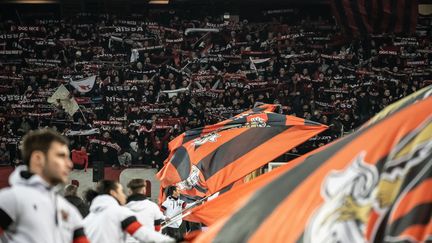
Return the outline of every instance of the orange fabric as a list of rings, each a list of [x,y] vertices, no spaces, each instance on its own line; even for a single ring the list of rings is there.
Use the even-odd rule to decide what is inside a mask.
[[[86,236],[81,236],[73,240],[73,243],[90,243],[90,242],[87,238]]]
[[[432,221],[430,220],[427,226],[426,226],[424,231],[423,232],[423,237],[422,242],[426,242],[428,240],[430,241],[432,238]]]
[[[158,199],[158,202],[159,208],[165,200],[166,198],[166,196],[164,192],[164,189],[161,185],[160,187]]]
[[[398,237],[410,237],[408,238],[413,239],[417,242],[425,242],[420,240],[424,239],[426,236],[430,235],[431,232],[427,233],[427,231],[428,225],[413,225],[402,232]]]
[[[353,157],[363,151],[368,151],[364,160],[368,163],[374,164],[380,159],[387,155],[393,147],[395,141],[398,141],[418,126],[429,114],[423,111],[432,106],[432,98],[427,101],[418,105],[413,105],[411,109],[407,109],[400,111],[398,115],[390,117],[386,120],[378,124],[339,151],[324,164],[313,173],[288,196],[283,203],[279,205],[252,236],[249,242],[275,242],[283,236],[286,242],[295,242],[303,232],[308,220],[315,209],[319,207],[323,202],[320,191],[322,182],[330,171],[339,170],[343,170],[346,166],[350,164]],[[281,227],[274,227],[280,223],[286,223],[287,217],[296,222],[293,226],[280,231]],[[393,130],[393,134],[388,132]],[[429,106],[424,105],[429,103]]]
[[[284,131],[262,144],[224,168],[210,178],[205,182],[208,187],[210,195],[214,193],[245,176],[249,173],[275,158],[284,152],[302,143],[311,137],[313,137],[328,128],[325,126],[313,126],[297,125],[300,121],[304,123],[303,119],[292,117],[287,123],[295,126]],[[196,148],[192,140],[183,145],[189,153],[191,163],[196,165],[204,158],[223,144],[229,141],[252,128],[239,128],[237,129],[222,131],[216,142],[208,143]],[[167,163],[157,175],[157,178],[161,180],[161,185],[164,187],[175,184],[181,181],[176,169],[171,163]]]
[[[202,132],[200,133],[203,135],[214,131],[222,127],[229,122],[230,122],[234,119],[231,118],[212,125],[205,126]],[[168,145],[169,150],[172,152],[176,149],[183,144],[183,140],[185,137],[185,133],[183,133],[171,141]],[[265,109],[261,112],[272,112],[276,110],[277,106],[278,105],[270,104],[264,104],[260,106],[257,108]],[[234,118],[240,117],[246,114],[252,113],[252,109],[251,109],[234,116]]]
[[[126,228],[126,230],[130,235],[132,235],[142,226],[138,221],[136,221],[132,223]]]
[[[184,235],[184,239],[183,240],[187,242],[189,242],[196,238],[201,232],[201,230],[193,230],[195,231],[188,232]]]
[[[308,139],[318,134],[324,130],[316,129],[315,131],[305,130],[297,126],[289,129],[283,132],[257,147],[256,148],[235,161],[228,165],[208,179],[207,178],[206,184],[211,194],[215,193],[221,189],[240,179],[252,171],[264,165],[279,156],[284,152],[289,150],[304,142]]]
[[[260,225],[252,234],[247,242],[255,243],[272,242],[296,242],[304,231],[309,220],[317,208],[321,206],[323,202],[321,195],[321,185],[328,174],[332,171],[341,171],[351,164],[353,158],[363,151],[366,152],[365,163],[374,164],[384,157],[389,154],[396,142],[400,140],[420,125],[423,121],[429,117],[432,105],[432,97],[412,105],[409,108],[403,109],[397,113],[390,116],[371,127],[356,138],[351,141],[333,155],[319,167],[314,171],[285,198]],[[198,237],[195,242],[211,242],[218,233],[221,228],[240,207],[235,204],[236,210],[234,208],[230,214],[216,222],[205,232]],[[406,231],[406,234],[416,234],[424,231],[424,226],[421,230],[415,227]],[[281,173],[263,182],[263,187],[280,176]],[[303,161],[306,156],[303,156],[297,160]],[[251,183],[256,183],[261,180],[259,178]],[[243,205],[250,201],[246,199]],[[349,139],[349,137],[341,138],[343,139]]]
[[[389,222],[394,222],[408,213],[414,208],[420,204],[432,202],[432,194],[431,190],[432,186],[432,179],[428,179],[408,193],[403,198],[398,204],[396,209],[390,217]]]
[[[192,209],[191,214],[186,217],[186,220],[197,222],[201,222],[207,225],[212,225],[217,220],[239,208],[239,205],[247,199],[257,190],[268,183],[281,174],[297,165],[303,161],[305,157],[322,150],[325,147],[321,147],[301,157],[295,159],[282,166],[279,167],[247,183],[242,184],[221,195],[214,199]]]
[[[369,217],[369,221],[366,230],[365,235],[365,239],[369,242],[371,242],[372,241],[372,237],[374,233],[374,230],[376,230],[376,225],[374,225],[378,222],[380,215],[375,211],[373,209]]]

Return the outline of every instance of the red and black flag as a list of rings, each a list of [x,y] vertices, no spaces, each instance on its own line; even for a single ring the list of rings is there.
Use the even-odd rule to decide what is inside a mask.
[[[205,232],[195,238],[196,242],[325,242],[333,241],[344,242],[426,242],[432,240],[432,191],[427,189],[432,182],[432,97],[428,96],[424,93],[415,97],[425,97],[412,102],[402,102],[385,116],[359,130],[328,145],[320,151],[306,157],[302,157],[300,162],[274,176],[243,200],[240,207],[216,222]]]
[[[317,134],[327,129],[327,126],[295,117],[264,111],[255,112],[253,111],[234,118],[215,129],[191,140],[187,140],[187,135],[183,137],[182,144],[169,156],[168,161],[157,176],[161,181],[161,186],[165,187],[176,184],[181,190],[193,188],[200,190],[208,195],[215,193],[234,182],[242,178],[249,173]]]
[[[171,141],[168,146],[170,153],[169,158],[164,162],[167,163],[170,157],[176,150],[178,148],[185,143],[220,129],[231,125],[238,117],[246,116],[249,114],[263,112],[274,112],[279,106],[272,104],[264,104],[259,106],[241,113],[231,118],[212,125],[209,125],[202,127],[189,130],[180,135]]]
[[[212,125],[208,125],[203,127],[189,130],[185,132],[178,136],[170,142],[168,146],[170,153],[164,163],[164,164],[168,164],[176,150],[184,144],[210,133],[226,128],[231,127],[234,120],[240,117],[246,116],[249,114],[263,112],[273,112],[278,109],[278,105],[272,104],[263,104],[254,108],[243,112],[231,118]],[[201,199],[206,196],[206,192],[204,189],[200,191],[195,188],[180,190],[184,200],[189,202],[195,200]],[[161,184],[160,191],[158,199],[158,203],[161,204],[166,198],[165,189],[168,185]],[[160,174],[164,173],[162,171],[166,170],[168,166],[164,166],[159,173]]]
[[[414,33],[416,29],[418,13],[418,0],[330,0],[333,12],[338,22],[345,30],[347,34],[355,36],[363,36],[374,33],[406,33],[404,34]]]
[[[241,185],[212,200],[192,209],[186,219],[195,222],[201,222],[207,225],[211,225],[221,218],[229,214],[231,214],[237,209],[242,206],[244,202],[252,196],[254,192],[261,188],[276,177],[302,162],[308,157],[330,146],[328,143],[326,146],[316,149],[301,157],[295,159],[286,164],[271,171],[250,182]],[[398,101],[390,105],[385,108],[362,126],[362,129],[367,127],[408,106],[409,105],[422,100],[432,95],[432,86],[429,86]]]
[[[189,215],[185,219],[192,222],[199,222],[209,226],[211,225],[224,216],[231,214],[240,207],[260,188],[264,186],[282,173],[296,165],[304,160],[304,157],[299,157],[282,166],[275,169],[247,183],[242,184],[231,189],[224,193],[225,188],[219,193],[218,197],[211,200],[210,199],[203,204],[192,209],[191,208]],[[322,147],[308,154],[311,154],[325,147]]]

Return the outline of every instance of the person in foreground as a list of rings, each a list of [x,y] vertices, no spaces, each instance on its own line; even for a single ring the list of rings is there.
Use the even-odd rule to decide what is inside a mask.
[[[158,205],[146,197],[146,183],[144,179],[131,179],[127,185],[129,189],[130,194],[127,199],[126,207],[130,209],[133,213],[134,212],[139,222],[145,227],[151,230],[160,231],[162,222],[165,218]],[[131,237],[128,236],[127,243],[136,243],[137,241]]]
[[[176,242],[173,238],[159,233],[143,226],[137,220],[133,212],[127,208],[122,206],[126,204],[126,195],[124,194],[122,185],[118,182],[107,180],[103,180],[98,183],[96,190],[91,190],[87,191],[86,196],[87,201],[91,203],[89,215],[84,220],[84,225],[85,231],[92,243],[126,243],[127,233],[140,242]]]
[[[89,242],[83,231],[82,218],[78,210],[58,193],[57,184],[66,183],[73,165],[70,159],[67,139],[55,132],[47,129],[42,129],[29,132],[23,137],[21,152],[25,165],[16,168],[9,178],[10,187],[0,191],[0,242],[15,243],[85,243]]]

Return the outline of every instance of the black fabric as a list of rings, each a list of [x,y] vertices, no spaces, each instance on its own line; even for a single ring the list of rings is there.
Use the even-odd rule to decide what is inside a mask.
[[[160,226],[162,224],[162,220],[160,219],[156,220],[154,220],[154,225],[156,226]]]
[[[173,156],[171,160],[171,163],[176,169],[182,181],[188,178],[191,168],[191,161],[188,153],[185,147],[182,146],[178,148],[176,152]]]
[[[132,201],[142,201],[147,199],[147,197],[143,194],[134,194],[130,195],[127,199],[127,203],[131,202]]]
[[[222,242],[230,241],[233,242],[246,242],[252,234],[260,227],[261,223],[273,212],[274,208],[285,200],[291,193],[295,189],[312,173],[332,157],[339,151],[345,147],[372,127],[370,127],[358,131],[333,144],[326,149],[307,158],[299,165],[286,172],[273,181],[256,192],[245,206],[234,214],[225,224],[216,236],[215,241]],[[254,220],[251,220],[247,215],[254,215]]]
[[[380,28],[383,18],[383,13],[382,8],[383,10],[383,4],[382,0],[376,0],[377,6],[377,15],[375,19],[376,20],[373,24],[373,28],[375,33],[379,33],[381,32],[381,28]]]
[[[398,15],[398,2],[402,1],[400,0],[391,0],[391,5],[390,10],[391,8],[391,13],[390,17],[389,24],[387,27],[387,31],[388,33],[392,33],[395,32],[395,28],[397,19],[401,17],[399,16]]]
[[[412,4],[410,4],[410,0],[409,0],[405,2],[405,10],[403,20],[403,27],[402,29],[403,33],[408,33],[412,32],[411,27],[411,21],[412,15],[411,17],[412,8],[415,6]]]
[[[352,16],[358,28],[360,33],[362,36],[366,35],[367,31],[365,24],[363,21],[362,15],[359,8],[359,2],[356,0],[354,1],[350,1],[351,11],[352,9],[353,16]]]
[[[397,236],[410,227],[416,225],[421,225],[425,226],[426,225],[430,222],[432,214],[432,203],[426,203],[415,206],[409,213],[408,213],[401,218],[396,220],[396,221],[391,224],[390,229],[388,233],[392,236]]]
[[[84,228],[81,227],[81,228],[76,229],[73,234],[73,239],[76,239],[80,237],[85,236]]]
[[[11,225],[13,221],[11,217],[3,210],[0,207],[0,228],[4,230],[7,230],[10,225]]]
[[[337,13],[336,14],[340,17],[340,21],[343,23],[348,23],[348,18],[346,14],[346,12],[343,6],[343,0],[334,0],[334,5]],[[341,25],[344,29],[345,30],[347,35],[352,34],[351,27],[350,29],[348,25]]]
[[[78,209],[83,218],[87,216],[89,213],[89,206],[80,198],[76,196],[65,196],[65,199],[73,205]]]
[[[23,170],[23,171],[20,172],[20,176],[25,179],[28,179],[34,175],[34,174],[28,171]]]
[[[210,153],[199,162],[198,167],[202,169],[204,177],[207,180],[216,173],[262,144],[280,134],[290,128],[288,127],[271,127],[266,129],[256,128],[251,128],[242,133],[221,145],[217,149]]]
[[[128,226],[137,221],[137,220],[135,216],[131,216],[127,218],[122,221],[121,224],[122,230],[126,230]]]
[[[161,233],[166,234],[171,237],[175,239],[180,239],[182,238],[182,234],[181,233],[180,228],[177,228],[167,227],[161,231],[163,232]]]

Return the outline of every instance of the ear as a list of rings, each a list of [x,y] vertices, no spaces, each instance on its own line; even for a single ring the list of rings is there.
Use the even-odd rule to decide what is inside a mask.
[[[43,168],[45,165],[46,160],[45,155],[42,151],[35,151],[31,154],[30,159],[30,167],[39,168]]]
[[[116,198],[117,196],[117,192],[114,190],[110,190],[109,193],[110,195]]]

